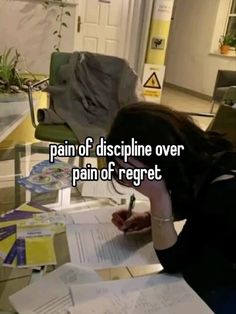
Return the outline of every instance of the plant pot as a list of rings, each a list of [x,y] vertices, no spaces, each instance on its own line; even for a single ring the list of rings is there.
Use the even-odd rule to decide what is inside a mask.
[[[222,45],[220,48],[220,53],[223,54],[228,54],[230,47],[229,45]]]
[[[9,102],[14,103],[12,102],[17,102],[26,101],[28,97],[27,93],[23,92],[19,92],[21,93],[0,93],[0,102],[3,103],[7,102],[7,103]]]
[[[28,107],[29,107],[27,94],[25,93],[10,94],[0,93],[0,119],[12,115],[16,115],[21,114],[27,111]]]

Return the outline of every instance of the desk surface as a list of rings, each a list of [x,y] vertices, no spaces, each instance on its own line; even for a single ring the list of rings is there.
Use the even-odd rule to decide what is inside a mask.
[[[8,297],[26,286],[31,282],[32,276],[31,277],[32,271],[29,269],[11,269],[4,267],[0,267],[0,313],[4,313],[4,311],[8,311],[10,313],[15,313],[12,307],[8,301]],[[96,270],[99,275],[105,280],[110,280],[123,279],[145,275],[149,274],[156,273],[160,270],[160,265],[156,264],[157,265],[151,265],[135,267],[125,267],[109,268]],[[56,239],[55,248],[56,246],[56,252],[63,252],[63,254],[59,256],[58,266],[63,264],[69,260],[67,245],[65,241],[65,234],[60,234]],[[63,247],[63,250],[60,249]]]
[[[8,300],[8,297],[26,286],[32,282],[32,269],[21,269],[4,267],[0,267],[0,313],[5,313],[7,311],[14,314],[14,311]],[[111,280],[122,279],[140,276],[160,272],[160,264],[156,264],[154,265],[141,266],[131,267],[123,267],[109,268],[96,270],[99,275],[105,280]],[[56,235],[54,239],[55,250],[57,258],[57,266],[62,265],[70,260],[69,255],[69,251],[66,237],[65,233],[61,233]],[[77,210],[82,209],[80,205]],[[51,269],[49,265],[49,272]],[[35,278],[38,279],[39,275]]]

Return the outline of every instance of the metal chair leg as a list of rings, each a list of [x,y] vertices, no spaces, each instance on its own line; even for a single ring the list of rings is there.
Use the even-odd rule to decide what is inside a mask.
[[[77,157],[69,157],[68,160],[68,164],[72,165],[73,166],[75,162],[75,158]]]
[[[212,101],[211,105],[212,103],[210,113],[214,113],[213,112],[215,101],[213,99]]]
[[[79,159],[79,168],[81,168],[85,166],[85,158],[80,156]]]
[[[25,170],[26,176],[29,176],[31,170],[30,168],[30,164],[32,152],[32,148],[31,150],[32,145],[30,144],[25,146]],[[30,202],[31,201],[31,197],[32,195],[30,190],[25,189],[25,200],[26,202]]]
[[[103,157],[97,157],[97,168],[100,169],[107,167],[106,166],[106,159]]]
[[[21,190],[20,186],[17,181],[17,180],[21,178],[22,174],[21,169],[21,158],[25,156],[27,159],[26,172],[29,173],[30,171],[29,163],[30,161],[31,149],[31,145],[20,144],[16,144],[15,147],[15,156],[14,160],[15,174],[15,208],[19,207],[21,204]],[[31,192],[30,192],[26,190],[25,193],[25,201],[30,201],[31,197]]]
[[[14,160],[15,174],[15,208],[19,207],[21,203],[21,196],[20,194],[21,190],[20,186],[17,181],[21,176],[21,158],[22,152],[25,148],[23,145],[19,144],[20,145],[15,145],[15,156]]]

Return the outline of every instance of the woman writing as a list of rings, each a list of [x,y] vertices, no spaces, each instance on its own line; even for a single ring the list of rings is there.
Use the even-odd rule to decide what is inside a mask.
[[[122,168],[154,168],[157,163],[163,178],[159,181],[144,179],[139,187],[134,187],[131,181],[124,180],[120,181],[115,171],[114,178],[120,183],[134,188],[149,198],[151,207],[150,213],[133,213],[131,217],[127,219],[127,211],[123,210],[113,213],[112,221],[120,230],[127,231],[138,230],[151,226],[154,248],[165,271],[171,273],[182,273],[185,279],[194,290],[202,297],[215,313],[226,314],[236,313],[236,155],[233,150],[232,144],[216,133],[204,132],[186,115],[157,104],[144,102],[127,106],[120,110],[112,126],[106,142],[111,145],[118,145],[123,141],[128,145],[133,137],[141,145],[151,145],[154,152],[157,145],[183,145],[184,149],[179,156],[158,156],[154,153],[150,156],[130,157],[127,164],[121,158],[113,157],[107,157],[107,162],[114,161],[117,169]],[[187,219],[182,232],[177,236],[174,225],[174,220]]]

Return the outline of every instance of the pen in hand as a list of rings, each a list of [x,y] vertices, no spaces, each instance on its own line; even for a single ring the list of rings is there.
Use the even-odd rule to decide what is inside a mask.
[[[126,216],[127,219],[131,217],[132,213],[132,209],[134,208],[135,200],[135,196],[133,193],[130,197],[129,206],[128,208],[127,217]]]

